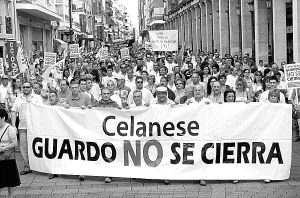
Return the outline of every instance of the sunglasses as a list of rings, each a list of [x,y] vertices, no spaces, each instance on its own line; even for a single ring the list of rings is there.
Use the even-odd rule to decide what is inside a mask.
[[[141,84],[144,82],[142,81],[138,81],[135,83]]]
[[[29,86],[23,86],[24,90],[26,88],[30,89],[28,88],[32,88]]]

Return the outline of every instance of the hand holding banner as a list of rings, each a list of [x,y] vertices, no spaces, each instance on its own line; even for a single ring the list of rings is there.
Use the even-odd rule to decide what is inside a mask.
[[[28,150],[30,165],[33,170],[55,174],[87,175],[155,179],[197,180],[201,179],[224,180],[256,180],[260,179],[283,180],[289,178],[291,165],[292,133],[292,105],[280,104],[245,103],[223,104],[204,104],[186,105],[171,107],[167,105],[156,105],[146,108],[121,111],[113,109],[94,109],[86,111],[79,109],[66,109],[58,107],[42,106],[30,103],[27,109],[28,143]],[[260,119],[263,114],[265,119]]]

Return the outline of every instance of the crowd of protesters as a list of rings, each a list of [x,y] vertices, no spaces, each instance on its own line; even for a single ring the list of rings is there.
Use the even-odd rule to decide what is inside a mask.
[[[9,112],[12,126],[18,129],[20,150],[24,160],[24,168],[19,174],[24,175],[32,172],[29,165],[27,146],[26,107],[25,102],[29,102],[60,106],[67,108],[77,107],[83,109],[96,107],[125,109],[136,108],[140,106],[150,106],[154,104],[165,105],[191,105],[197,103],[209,104],[214,103],[238,102],[293,103],[293,129],[296,135],[294,141],[299,141],[299,121],[300,116],[298,104],[300,95],[299,89],[288,90],[284,81],[283,67],[286,63],[268,65],[259,60],[259,66],[246,54],[242,57],[226,55],[221,58],[217,52],[202,52],[194,53],[190,50],[174,52],[157,53],[136,47],[131,50],[131,56],[123,59],[117,54],[103,60],[96,56],[98,50],[91,50],[83,52],[78,60],[66,58],[61,77],[57,77],[52,72],[47,79],[43,78],[43,60],[38,58],[32,62],[26,75],[22,74],[14,78],[7,75],[2,76],[0,88],[0,106]],[[110,183],[112,178],[106,177],[105,182]],[[50,180],[58,175],[49,175]],[[79,176],[79,180],[84,180],[84,176]],[[205,185],[205,181],[201,180],[201,185]]]

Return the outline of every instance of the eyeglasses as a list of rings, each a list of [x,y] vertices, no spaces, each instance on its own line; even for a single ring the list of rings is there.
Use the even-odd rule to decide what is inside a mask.
[[[32,88],[29,86],[23,86],[24,90],[26,88],[30,89],[28,88]]]
[[[138,81],[135,83],[140,84],[144,83],[142,82],[144,81]]]

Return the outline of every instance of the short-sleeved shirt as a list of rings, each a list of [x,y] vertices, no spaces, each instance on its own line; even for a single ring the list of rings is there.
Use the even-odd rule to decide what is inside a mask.
[[[60,103],[66,103],[66,99],[71,95],[71,90],[68,89],[66,92],[60,92],[62,91],[58,92],[58,99]]]
[[[41,96],[33,93],[32,93],[28,96],[30,97],[25,97],[24,94],[21,95],[17,97],[15,102],[11,110],[14,112],[18,112],[19,114],[19,120],[20,118],[19,127],[17,128],[22,129],[27,129],[27,124],[26,115],[27,107],[26,107],[28,102],[30,103],[43,104],[43,100]]]
[[[79,95],[75,96],[71,94],[66,100],[66,104],[67,104],[71,107],[79,107],[83,106],[87,107],[87,106],[91,105],[91,100],[88,95],[87,95],[83,93],[79,93],[77,94]]]

